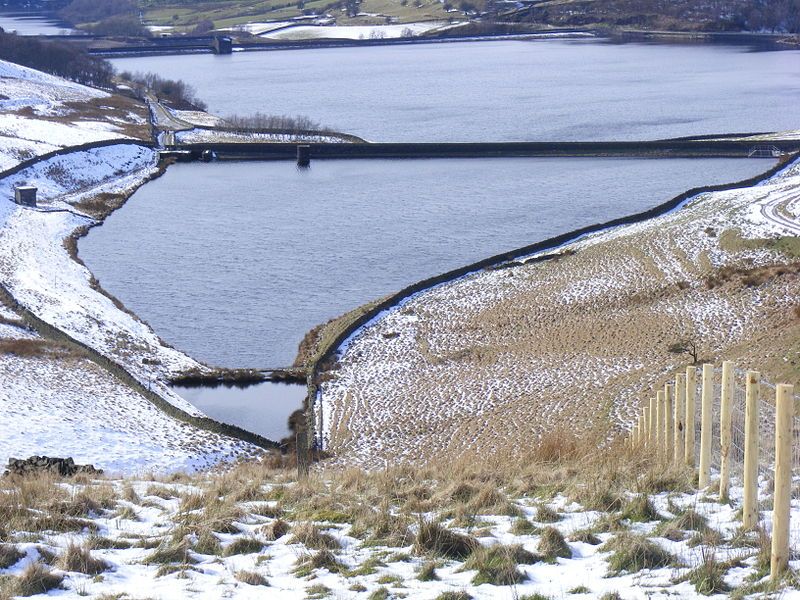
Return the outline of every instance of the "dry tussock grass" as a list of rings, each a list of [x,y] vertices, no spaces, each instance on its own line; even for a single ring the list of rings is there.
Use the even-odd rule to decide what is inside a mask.
[[[9,354],[20,357],[29,358],[47,357],[50,358],[61,358],[79,354],[74,349],[69,346],[54,341],[41,339],[0,339],[0,354]]]
[[[291,531],[291,526],[286,522],[281,519],[277,519],[272,522],[265,525],[259,529],[259,534],[263,536],[268,541],[273,541],[279,539]]]
[[[34,562],[29,564],[21,574],[10,581],[6,588],[6,592],[10,597],[19,596],[25,597],[40,594],[44,594],[52,590],[60,588],[64,577],[63,575],[53,572],[49,567],[38,562]]]
[[[26,555],[19,551],[15,545],[3,543],[4,544],[0,544],[0,569],[5,569],[11,567],[24,557]]]
[[[480,545],[476,538],[468,535],[461,534],[446,528],[439,522],[424,521],[420,520],[414,542],[413,549],[416,554],[442,557],[457,560],[466,560]]]
[[[91,555],[91,547],[88,543],[81,545],[70,543],[65,551],[59,558],[58,565],[61,570],[77,572],[89,575],[96,575],[110,569],[110,565],[105,561]]]
[[[254,571],[241,570],[235,573],[235,578],[239,581],[246,584],[256,586],[268,586],[269,584],[267,579],[260,574]]]
[[[53,531],[58,532],[80,531],[86,528],[95,529],[95,525],[86,519],[89,517],[102,515],[116,505],[117,498],[113,487],[106,483],[83,485],[77,484],[69,490],[58,484],[59,478],[47,472],[25,477],[8,477],[0,480],[0,522],[9,530],[31,532]]]
[[[296,525],[292,528],[293,536],[292,543],[298,543],[302,544],[308,548],[319,550],[338,550],[341,546],[339,542],[331,535],[323,531],[316,525],[310,522],[303,522]]]

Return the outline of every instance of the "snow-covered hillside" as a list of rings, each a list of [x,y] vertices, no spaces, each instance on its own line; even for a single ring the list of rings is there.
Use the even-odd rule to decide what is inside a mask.
[[[136,144],[119,144],[49,158],[0,181],[0,281],[21,305],[40,318],[125,367],[128,372],[182,411],[199,417],[203,414],[168,388],[164,381],[182,370],[201,367],[193,359],[163,344],[153,330],[99,291],[89,270],[71,257],[65,240],[77,229],[95,224],[90,211],[98,197],[124,198],[156,172],[157,152]],[[0,459],[38,454],[70,455],[81,461],[93,462],[102,468],[129,473],[146,469],[171,470],[195,469],[214,464],[220,460],[257,452],[255,447],[185,425],[161,413],[148,400],[84,358],[20,327],[20,315],[6,308],[0,320],[0,378],[0,428],[7,433],[0,438]],[[21,207],[12,202],[14,185],[23,183],[35,185],[39,190],[38,208]],[[18,344],[20,338],[35,340]]]
[[[373,467],[405,461],[425,460],[433,455],[461,455],[522,446],[559,427],[580,431],[609,427],[609,436],[632,425],[645,394],[684,360],[667,350],[670,344],[686,336],[697,340],[704,360],[735,360],[777,379],[784,377],[786,348],[792,347],[799,325],[794,309],[800,290],[796,259],[775,240],[796,238],[800,233],[797,215],[800,204],[800,163],[795,163],[763,185],[699,195],[679,210],[651,220],[606,231],[562,247],[556,260],[522,260],[508,268],[483,270],[414,295],[373,320],[341,347],[337,366],[324,375],[317,419],[324,446],[343,461]]]
[[[141,139],[148,134],[147,115],[144,105],[127,98],[88,87],[5,61],[0,61],[0,171],[10,168],[22,161],[62,148],[96,141],[131,138]]]

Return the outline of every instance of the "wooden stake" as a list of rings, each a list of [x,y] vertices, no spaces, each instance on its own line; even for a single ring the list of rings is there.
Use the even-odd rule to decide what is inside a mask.
[[[651,454],[657,454],[657,402],[656,398],[650,398],[649,417],[649,443]]]
[[[673,457],[673,452],[672,448],[674,439],[674,415],[673,400],[674,392],[673,385],[669,383],[665,385],[664,394],[664,415],[665,419],[664,430],[664,457],[667,462],[671,461]]]
[[[731,462],[732,434],[732,410],[734,399],[734,364],[730,361],[724,361],[722,369],[722,380],[720,418],[720,470],[719,497],[721,502],[727,502],[729,498],[729,493]]]
[[[680,465],[684,463],[685,443],[685,399],[686,395],[685,378],[684,374],[678,373],[675,378],[675,383],[674,387],[675,393],[674,420],[674,441],[673,446],[674,454],[673,458],[675,463]]]
[[[637,428],[637,446],[641,447],[644,442],[645,422],[645,414],[644,416],[645,409],[642,409],[639,416]]]
[[[714,378],[713,369],[713,365],[704,363],[702,371],[701,414],[701,431],[699,473],[698,485],[701,489],[708,486],[710,477],[712,434],[712,416],[713,382]]]
[[[742,524],[745,530],[754,529],[758,523],[758,468],[759,446],[759,430],[760,374],[755,371],[749,371],[746,376],[745,440],[744,461],[743,517]]]
[[[656,453],[659,458],[663,458],[665,453],[664,449],[665,443],[665,439],[664,435],[665,429],[665,400],[663,391],[659,390],[657,393],[656,407],[657,421],[657,430]]]
[[[685,414],[685,461],[687,465],[694,466],[695,462],[695,434],[696,412],[695,404],[696,390],[696,375],[697,369],[693,366],[686,367]]]
[[[789,528],[791,489],[791,481],[793,405],[793,386],[782,384],[777,386],[776,396],[775,461],[775,480],[773,506],[772,546],[771,551],[771,577],[773,581],[778,579],[788,567],[789,555]]]

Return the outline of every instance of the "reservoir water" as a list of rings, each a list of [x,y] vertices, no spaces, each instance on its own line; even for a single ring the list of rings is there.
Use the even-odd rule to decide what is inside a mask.
[[[7,32],[15,32],[19,35],[29,36],[34,35],[60,35],[72,33],[71,29],[67,24],[60,21],[55,16],[49,16],[38,13],[31,13],[11,11],[7,12],[0,12],[0,27]]]
[[[202,387],[187,387],[173,386],[175,391],[209,416],[219,421],[239,426],[263,436],[278,443],[291,433],[288,424],[290,415],[297,410],[302,408],[307,389],[304,385],[267,382],[243,387],[230,386]]]
[[[616,44],[593,40],[541,40],[430,44],[234,53],[228,56],[202,55],[124,58],[113,61],[118,70],[154,72],[191,83],[212,112],[222,114],[258,112],[281,115],[307,115],[323,124],[376,141],[497,141],[651,139],[726,132],[753,132],[800,129],[800,51],[762,52],[746,46]]]
[[[297,170],[291,162],[231,162],[176,164],[165,175],[139,189],[127,203],[79,243],[80,255],[104,287],[155,328],[163,339],[202,361],[226,367],[283,367],[292,364],[300,340],[311,327],[412,282],[579,227],[644,210],[695,186],[740,180],[770,168],[771,160],[540,159],[369,160],[315,161],[308,170]]]

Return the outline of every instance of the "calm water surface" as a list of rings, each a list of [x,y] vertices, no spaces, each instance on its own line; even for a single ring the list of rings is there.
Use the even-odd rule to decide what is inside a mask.
[[[8,12],[6,13],[0,13],[0,26],[4,31],[9,32],[15,31],[19,35],[54,35],[67,34],[72,31],[69,26],[53,18],[37,14],[30,14],[15,12]]]
[[[280,367],[292,364],[300,338],[313,326],[413,282],[578,227],[641,211],[695,186],[739,180],[770,168],[770,160],[511,159],[314,161],[310,169],[298,171],[290,162],[191,163],[171,166],[165,175],[137,191],[125,205],[80,242],[80,255],[106,288],[151,325],[164,339],[202,361],[229,367]]]
[[[173,387],[175,391],[209,416],[219,421],[239,426],[277,442],[289,435],[288,419],[293,412],[302,408],[307,389],[302,385],[267,382],[242,388],[221,386],[213,387]]]
[[[800,51],[756,52],[744,47],[709,45],[680,46],[633,44],[618,45],[600,41],[540,40],[437,44],[240,53],[227,56],[201,55],[128,58],[113,61],[119,70],[150,71],[191,83],[215,114],[263,112],[271,114],[306,115],[328,126],[376,141],[467,141],[652,139],[709,133],[773,131],[800,128]]]

